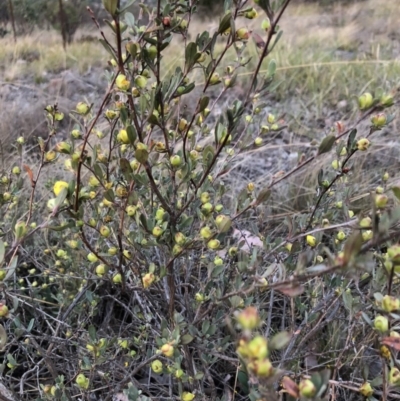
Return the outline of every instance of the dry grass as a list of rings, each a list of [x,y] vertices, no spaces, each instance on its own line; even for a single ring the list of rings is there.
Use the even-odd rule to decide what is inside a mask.
[[[267,168],[266,163],[277,147],[293,156],[292,161],[296,162],[296,154],[307,152],[309,140],[322,137],[333,125],[334,121],[341,120],[347,125],[359,117],[356,99],[363,91],[394,91],[400,89],[400,47],[398,43],[398,26],[400,19],[395,12],[393,1],[381,1],[378,8],[375,1],[364,1],[346,7],[339,4],[329,8],[322,8],[315,5],[292,4],[282,21],[281,27],[284,33],[272,56],[277,62],[276,80],[278,85],[269,100],[269,109],[280,115],[290,127],[284,142],[272,142],[253,154],[244,156],[237,164],[250,166],[257,172],[255,180],[258,187],[264,187],[278,171],[289,171],[291,166],[280,163],[278,157],[274,166]],[[370,190],[381,184],[380,177],[389,168],[393,182],[397,182],[400,157],[398,135],[399,123],[395,120],[387,130],[372,137],[373,145],[368,153],[359,155],[355,161],[349,178],[353,184],[354,192],[363,195],[366,200]],[[291,178],[289,185],[276,191],[275,199],[278,213],[306,210],[315,202],[318,171],[322,168],[328,171],[334,155],[316,161],[308,169]],[[367,123],[359,127],[359,136],[367,133]],[[247,27],[257,29],[260,21],[252,21],[251,26],[247,20]],[[235,188],[239,187],[239,182],[244,177],[238,176]],[[348,208],[357,207],[349,201]],[[256,52],[253,46],[254,57]]]
[[[397,39],[399,17],[397,16],[395,2],[388,0],[381,1],[378,8],[374,0],[360,2],[346,7],[339,3],[329,8],[295,3],[291,4],[281,24],[284,34],[272,57],[276,59],[278,67],[278,79],[281,83],[277,90],[277,96],[281,99],[287,97],[287,93],[299,95],[315,94],[318,103],[335,100],[334,97],[351,95],[352,88],[357,84],[358,92],[366,85],[372,86],[381,85],[389,87],[400,82],[399,65],[400,46]],[[63,70],[74,68],[83,73],[90,67],[105,66],[109,56],[99,43],[82,41],[84,37],[100,38],[100,34],[91,27],[86,27],[77,32],[75,42],[64,52],[62,48],[60,35],[53,31],[36,31],[31,35],[19,38],[15,45],[11,36],[0,39],[0,67],[4,72],[4,79],[14,81],[32,73],[37,80],[45,79],[47,73],[57,73]],[[182,39],[177,37],[164,57],[164,72],[174,71],[175,65],[183,61],[183,52]],[[217,21],[194,20],[191,25],[190,37],[194,38],[196,34],[206,29],[212,31],[218,26]],[[261,12],[258,18],[251,21],[244,19],[238,22],[238,26],[246,26],[261,34],[260,24],[263,17]],[[253,44],[249,50],[249,56],[257,57]],[[251,62],[247,71],[243,71],[243,75],[251,74]]]
[[[56,31],[35,31],[30,35],[18,38],[15,44],[11,36],[0,39],[0,68],[3,72],[4,81],[17,81],[28,76],[33,77],[36,82],[40,82],[45,79],[48,74],[58,73],[67,69],[76,69],[81,73],[85,73],[88,69],[100,66],[104,66],[107,59],[107,53],[97,41],[84,41],[83,36],[96,38],[101,36],[95,31],[85,29],[77,32],[76,39],[64,52],[62,46],[61,37]]]

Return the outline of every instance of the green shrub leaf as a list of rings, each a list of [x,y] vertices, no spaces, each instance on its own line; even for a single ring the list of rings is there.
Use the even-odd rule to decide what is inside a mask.
[[[318,155],[320,155],[329,152],[332,148],[336,140],[336,137],[333,135],[327,135],[322,141],[319,147],[318,151]]]

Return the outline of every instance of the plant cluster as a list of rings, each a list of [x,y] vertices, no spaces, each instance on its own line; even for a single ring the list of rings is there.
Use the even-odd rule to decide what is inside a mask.
[[[358,393],[369,399],[389,399],[400,383],[398,352],[400,299],[396,297],[400,273],[399,187],[388,184],[389,175],[382,171],[379,186],[370,191],[367,209],[351,210],[352,187],[349,181],[357,155],[373,146],[375,134],[388,126],[393,118],[389,111],[395,100],[391,93],[365,93],[359,97],[360,119],[346,129],[339,121],[323,139],[314,141],[310,157],[300,154],[296,167],[276,175],[262,189],[247,181],[233,198],[227,177],[237,156],[263,147],[285,126],[266,104],[277,66],[270,54],[281,35],[278,24],[290,1],[258,0],[254,7],[239,1],[226,1],[218,28],[189,39],[188,31],[197,7],[192,1],[159,1],[154,8],[141,3],[141,11],[135,16],[115,0],[103,0],[113,37],[102,36],[102,44],[110,54],[106,93],[98,109],[82,100],[70,114],[75,123],[68,138],[59,138],[59,124],[65,116],[54,104],[45,107],[50,135],[37,139],[41,162],[35,167],[24,164],[24,137],[17,138],[16,147],[21,160],[0,176],[1,237],[0,244],[1,316],[0,337],[4,358],[1,368],[5,383],[23,399],[53,400],[94,399],[110,400],[118,394],[128,400],[163,399],[234,399],[271,400],[284,393],[288,399],[320,399],[329,393],[339,394]],[[307,211],[292,216],[279,230],[263,221],[264,211],[289,178],[301,174],[318,159],[334,154],[332,165],[318,173],[317,194]],[[259,57],[243,96],[220,113],[218,106],[236,88],[249,61],[245,55],[251,37],[255,38]],[[185,58],[171,75],[162,70],[162,58],[177,37],[185,48]],[[354,374],[348,373],[367,346],[375,348],[381,370],[372,375],[359,363]],[[245,27],[245,19],[253,19],[264,13],[257,37]],[[66,177],[52,177],[51,170],[56,163],[64,163]],[[46,180],[52,195],[37,192],[38,180]],[[357,129],[363,121],[370,121],[369,129],[358,134]],[[235,52],[235,60],[226,57],[229,50]]]

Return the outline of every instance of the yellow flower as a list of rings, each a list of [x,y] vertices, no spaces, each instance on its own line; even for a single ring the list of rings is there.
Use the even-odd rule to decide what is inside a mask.
[[[90,108],[90,107],[87,103],[83,102],[79,102],[76,107],[77,114],[78,113],[82,115],[86,115],[89,112]]]
[[[313,382],[309,379],[304,379],[300,381],[299,386],[298,385],[300,395],[305,398],[313,398],[317,390]]]
[[[245,329],[253,330],[254,329],[258,326],[260,322],[260,318],[257,310],[255,307],[249,306],[236,316],[237,320],[241,326]]]
[[[312,247],[315,247],[317,242],[316,243],[316,239],[315,237],[311,235],[307,235],[306,240],[307,244]]]
[[[125,129],[121,129],[117,136],[118,141],[124,144],[130,144],[129,137],[126,130]]]
[[[375,204],[378,209],[384,209],[388,202],[388,197],[384,194],[378,194],[375,198]]]
[[[365,93],[359,97],[358,100],[360,110],[365,110],[369,108],[373,105],[373,100],[374,102],[373,96],[369,93]]]
[[[383,333],[388,331],[389,327],[389,323],[388,319],[384,316],[379,315],[379,316],[376,317],[374,321],[374,327],[378,332]]]
[[[389,380],[388,380],[390,384],[396,386],[400,385],[400,372],[398,368],[396,367],[392,367],[389,373]]]
[[[142,279],[143,285],[143,286],[145,289],[150,287],[152,283],[153,283],[155,279],[155,275],[152,273],[146,273]]]
[[[63,188],[68,188],[69,184],[67,182],[63,181],[56,181],[53,187],[53,191],[56,197],[57,196],[58,196],[60,192],[61,192]]]
[[[79,374],[76,378],[76,383],[80,388],[84,389],[88,389],[90,383],[88,378],[86,378],[84,374]]]
[[[364,382],[360,387],[358,391],[365,397],[370,397],[373,393],[374,395],[374,390],[369,382]]]
[[[391,353],[388,347],[384,345],[383,344],[380,348],[380,352],[382,356],[383,357],[387,360],[390,361],[391,357]]]
[[[366,151],[369,147],[370,146],[370,142],[367,138],[363,138],[359,140],[358,139],[357,146],[358,150],[362,151]]]
[[[371,119],[371,121],[374,127],[379,128],[380,128],[386,125],[387,121],[387,118],[385,114],[384,113],[380,113],[376,115],[374,115]]]
[[[193,393],[189,392],[183,392],[181,398],[182,401],[192,401],[195,397],[195,395]]]
[[[152,370],[156,373],[161,373],[163,369],[163,365],[161,361],[159,360],[154,360],[151,365]]]
[[[337,238],[339,241],[343,241],[346,237],[346,235],[343,231],[339,231],[337,234]]]
[[[174,346],[168,343],[162,346],[160,350],[166,357],[172,357],[174,353]]]
[[[130,85],[130,81],[128,80],[127,79],[125,75],[121,74],[116,78],[116,85],[118,89],[126,91],[129,89]]]

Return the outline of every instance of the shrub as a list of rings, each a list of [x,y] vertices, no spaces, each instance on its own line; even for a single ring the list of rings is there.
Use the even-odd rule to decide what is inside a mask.
[[[63,40],[64,46],[71,43],[74,35],[80,24],[82,17],[86,10],[86,6],[85,2],[73,0],[58,2],[57,6],[48,6],[45,12],[46,18],[55,29],[61,33]]]
[[[51,26],[61,32],[60,11],[60,4],[63,6],[63,16],[65,35],[65,40],[69,43],[71,42],[75,33],[86,13],[86,5],[93,5],[91,1],[63,0],[61,3],[57,0],[13,0],[12,4],[18,33],[23,34],[31,32],[36,27],[45,28]],[[9,1],[0,4],[0,22],[9,23],[11,18],[9,10]],[[94,2],[95,7],[97,2]]]
[[[399,272],[398,226],[400,188],[388,186],[388,174],[380,174],[379,185],[371,194],[367,207],[357,212],[349,209],[355,188],[350,180],[358,154],[369,151],[377,132],[388,126],[393,118],[386,110],[395,102],[390,94],[366,93],[358,98],[362,116],[347,129],[339,121],[321,141],[313,140],[310,155],[300,154],[297,166],[274,176],[262,189],[247,181],[238,189],[230,187],[229,174],[236,156],[265,146],[285,126],[265,105],[277,65],[269,55],[280,36],[278,24],[290,0],[277,4],[264,0],[258,1],[259,10],[227,1],[216,32],[200,32],[192,42],[186,36],[196,8],[191,3],[172,0],[153,9],[141,6],[150,24],[143,26],[139,17],[117,8],[117,0],[104,0],[114,35],[101,41],[110,54],[107,91],[98,108],[81,101],[70,114],[76,123],[68,138],[59,138],[58,127],[64,116],[54,104],[45,108],[50,136],[38,139],[41,161],[37,169],[21,161],[1,175],[1,209],[0,274],[4,299],[0,304],[1,342],[5,356],[2,367],[8,387],[19,390],[24,399],[62,399],[99,396],[105,401],[124,391],[127,400],[148,399],[271,399],[279,391],[292,398],[320,399],[330,389],[339,395],[348,390],[368,396],[390,393],[399,382],[394,358],[398,345],[397,314],[399,299],[395,296]],[[332,165],[318,173],[317,194],[309,209],[288,219],[284,228],[265,221],[266,206],[283,197],[285,181],[333,153]],[[250,80],[242,81],[241,73],[247,65],[246,51],[251,35],[241,18],[253,19],[259,11],[265,13],[262,29],[264,37],[257,37],[258,59]],[[352,361],[362,353],[363,339],[378,344],[382,364],[390,364],[391,371],[371,375]],[[185,58],[171,75],[163,70],[162,58],[177,36],[185,48]],[[64,163],[67,177],[56,177],[50,172],[54,163]],[[38,180],[45,180],[53,195],[37,192]],[[240,99],[229,99],[238,84],[246,87]],[[17,153],[23,158],[24,139],[16,140]],[[338,380],[345,375],[359,379],[345,384]],[[371,120],[369,128],[356,132],[362,122]]]

